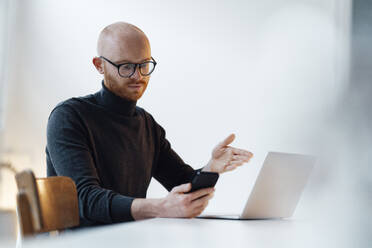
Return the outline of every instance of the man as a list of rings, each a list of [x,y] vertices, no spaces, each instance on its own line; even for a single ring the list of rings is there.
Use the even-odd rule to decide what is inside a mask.
[[[98,72],[103,74],[102,90],[97,93],[83,97],[69,99],[59,104],[52,112],[49,118],[47,132],[47,176],[61,175],[71,177],[77,185],[80,218],[82,226],[128,221],[156,217],[182,217],[191,218],[200,214],[205,208],[213,195],[214,189],[208,188],[189,193],[191,188],[190,181],[195,172],[190,166],[184,163],[171,147],[165,136],[165,131],[148,112],[136,105],[137,100],[143,95],[148,84],[150,75],[155,68],[157,62],[152,58],[149,40],[140,29],[128,23],[119,22],[110,25],[103,29],[99,37],[97,47],[98,57],[93,58],[93,63]],[[209,163],[202,170],[220,173],[232,170],[246,162],[252,157],[252,153],[228,146],[236,137],[232,134],[214,148]],[[152,177],[158,180],[170,193],[163,199],[146,199],[146,192]]]

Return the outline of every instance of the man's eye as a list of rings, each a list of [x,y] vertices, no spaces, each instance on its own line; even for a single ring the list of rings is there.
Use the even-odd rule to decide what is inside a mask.
[[[131,64],[124,64],[126,65],[122,65],[122,69],[127,70],[131,70],[133,67],[133,65]]]
[[[147,68],[149,66],[148,63],[143,63],[139,65],[141,69],[142,68]]]

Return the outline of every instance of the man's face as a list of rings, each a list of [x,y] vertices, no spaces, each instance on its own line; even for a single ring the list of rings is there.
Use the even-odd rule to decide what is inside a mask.
[[[151,60],[151,51],[149,43],[146,37],[138,32],[134,31],[131,33],[127,33],[115,35],[115,37],[109,37],[106,42],[103,56],[109,60],[116,64],[129,63],[140,63]],[[137,101],[142,96],[146,89],[149,81],[149,76],[142,76],[137,65],[134,75],[128,78],[124,78],[119,75],[117,67],[114,66],[101,58],[103,64],[104,72],[104,81],[107,88],[115,94],[123,98],[133,101]]]

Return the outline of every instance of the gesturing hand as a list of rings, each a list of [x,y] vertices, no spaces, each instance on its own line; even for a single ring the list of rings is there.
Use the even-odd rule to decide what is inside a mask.
[[[231,134],[221,142],[214,148],[212,152],[212,156],[206,167],[203,168],[204,171],[210,171],[220,173],[222,173],[233,170],[239,166],[249,161],[253,154],[246,150],[236,148],[229,146],[235,138],[235,134]]]

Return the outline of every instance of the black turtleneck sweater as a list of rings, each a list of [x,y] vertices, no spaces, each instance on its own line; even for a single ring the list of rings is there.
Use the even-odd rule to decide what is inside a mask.
[[[80,222],[81,226],[96,225],[134,220],[131,214],[131,205],[134,198],[145,198],[150,181],[153,176],[169,191],[176,186],[190,181],[195,172],[189,165],[185,164],[179,156],[173,151],[169,142],[165,137],[165,131],[148,112],[137,106],[136,102],[128,101],[115,95],[102,84],[101,91],[84,97],[72,98],[57,105],[50,114],[47,129],[47,144],[46,148],[47,176],[67,176],[73,179],[77,187],[79,203]]]

